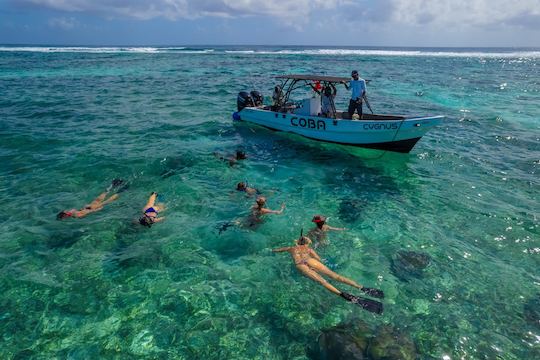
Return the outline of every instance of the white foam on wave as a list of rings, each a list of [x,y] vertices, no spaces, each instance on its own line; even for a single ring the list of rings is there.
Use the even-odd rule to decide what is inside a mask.
[[[27,46],[0,46],[0,51],[11,52],[34,52],[53,53],[57,52],[64,53],[70,52],[81,53],[147,53],[151,54],[158,53],[204,54],[219,52],[230,54],[273,55],[310,55],[343,56],[377,56],[442,57],[481,58],[504,58],[521,59],[540,58],[540,51],[510,51],[506,52],[502,51],[472,51],[412,50],[355,49],[327,49],[323,48],[315,49],[279,49],[273,50],[253,49],[231,50],[202,49],[181,47],[81,47]]]
[[[183,50],[187,47],[57,47],[49,46],[51,47],[43,46],[0,46],[0,51],[9,52],[30,52],[53,53],[153,53],[172,53],[176,52],[183,53],[205,53],[212,52],[214,49],[188,50]]]
[[[407,56],[411,57],[415,56],[436,57],[456,57],[501,58],[540,58],[540,51],[521,51],[509,52],[455,51],[435,51],[413,50],[373,50],[351,49],[307,49],[305,50],[287,50],[265,51],[256,51],[257,54],[273,54],[296,55],[330,55],[337,56],[350,55],[363,56]]]

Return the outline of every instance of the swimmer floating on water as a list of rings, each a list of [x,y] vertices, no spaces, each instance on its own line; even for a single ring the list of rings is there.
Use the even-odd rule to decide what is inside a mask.
[[[245,182],[239,182],[237,185],[236,190],[238,191],[245,192],[247,196],[251,196],[255,195],[260,194],[259,190],[255,188],[251,187],[249,187],[247,181]]]
[[[384,294],[382,290],[367,288],[355,282],[328,269],[325,265],[321,263],[319,255],[314,250],[309,247],[311,240],[307,237],[301,235],[297,241],[295,246],[289,247],[284,247],[272,250],[274,252],[289,252],[294,260],[297,270],[307,277],[319,283],[331,292],[339,296],[352,303],[359,305],[364,309],[374,313],[381,314],[383,310],[383,304],[377,301],[372,300],[356,296],[339,290],[332,285],[320,275],[325,275],[335,280],[359,289],[368,295],[374,297],[383,298]]]
[[[154,223],[162,221],[166,218],[164,217],[158,218],[158,213],[165,210],[165,206],[162,204],[156,204],[156,200],[158,195],[156,192],[152,192],[145,206],[142,210],[143,212],[143,216],[139,218],[139,223],[150,228]]]
[[[84,206],[82,209],[78,210],[76,209],[64,210],[57,214],[57,220],[60,220],[71,217],[77,218],[81,218],[91,213],[99,211],[103,209],[103,206],[114,201],[118,199],[119,195],[117,193],[112,195],[108,199],[107,196],[110,191],[114,189],[118,192],[124,191],[128,186],[123,180],[119,179],[114,179],[109,187],[106,192],[101,193],[99,196],[90,203]]]
[[[221,155],[220,153],[216,152],[213,154],[221,160],[225,161],[229,163],[229,166],[234,166],[239,160],[243,160],[247,159],[247,156],[245,152],[240,150],[237,150],[235,154],[230,156]]]
[[[262,196],[259,196],[256,201],[255,205],[252,206],[250,215],[246,218],[242,220],[237,219],[232,221],[227,221],[217,226],[219,234],[223,233],[225,231],[232,226],[236,226],[245,227],[253,229],[257,227],[263,222],[262,216],[268,214],[281,214],[285,208],[285,204],[282,204],[280,210],[272,210],[264,207],[266,204],[266,198]]]
[[[262,220],[262,216],[268,214],[282,214],[285,207],[285,206],[284,202],[281,206],[280,210],[273,210],[264,207],[266,204],[266,198],[263,196],[259,196],[256,200],[256,204],[252,206],[251,211],[250,219],[251,219],[253,223],[253,219],[256,222],[261,222]]]
[[[314,237],[318,241],[314,244],[314,248],[316,248],[320,245],[328,245],[328,242],[326,238],[326,232],[331,231],[329,230],[336,231],[341,231],[348,230],[345,228],[339,228],[330,226],[326,224],[327,218],[321,215],[315,215],[312,220],[316,225],[316,227],[312,229],[308,232],[308,237]]]

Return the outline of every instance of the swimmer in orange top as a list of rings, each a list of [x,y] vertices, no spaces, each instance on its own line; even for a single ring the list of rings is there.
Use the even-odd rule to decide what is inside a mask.
[[[107,196],[112,189],[117,189],[118,192],[124,191],[128,186],[123,180],[119,179],[114,179],[109,187],[106,192],[101,193],[98,197],[88,204],[81,209],[77,210],[77,209],[64,210],[57,214],[56,218],[59,220],[65,219],[71,217],[76,218],[80,218],[84,217],[89,214],[95,212],[102,210],[105,205],[114,201],[118,199],[119,195],[116,193],[107,198]]]
[[[384,294],[382,290],[367,288],[349,279],[334,272],[321,263],[319,255],[310,247],[311,241],[308,237],[301,235],[297,241],[295,246],[289,247],[285,247],[272,250],[274,252],[289,252],[291,255],[298,271],[307,277],[319,283],[331,292],[341,297],[350,302],[357,304],[366,310],[380,314],[383,310],[383,306],[380,302],[356,296],[339,290],[332,285],[324,278],[320,275],[325,275],[335,280],[359,289],[370,296],[383,298]]]

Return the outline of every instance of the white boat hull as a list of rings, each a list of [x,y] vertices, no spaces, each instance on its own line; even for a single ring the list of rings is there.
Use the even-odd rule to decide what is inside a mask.
[[[311,139],[340,144],[362,147],[380,149],[406,153],[410,151],[421,137],[433,127],[440,124],[444,116],[417,117],[392,120],[351,120],[326,118],[315,116],[310,116],[288,113],[280,113],[253,107],[247,107],[235,114],[235,119],[257,124],[274,130],[295,133]]]

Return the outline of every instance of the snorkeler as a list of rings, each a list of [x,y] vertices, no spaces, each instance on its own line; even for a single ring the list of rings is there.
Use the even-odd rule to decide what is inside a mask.
[[[336,231],[341,231],[348,230],[345,228],[339,228],[330,226],[326,224],[327,218],[321,215],[315,215],[312,220],[316,225],[316,227],[312,229],[308,232],[308,237],[315,237],[317,241],[314,245],[314,248],[316,248],[320,245],[327,245],[328,243],[326,236],[326,232],[331,231],[329,230]]]
[[[291,247],[284,247],[271,250],[274,252],[289,252],[294,260],[297,270],[307,277],[319,283],[331,292],[339,296],[352,303],[359,305],[364,309],[379,314],[383,312],[383,304],[377,301],[372,300],[356,296],[339,290],[332,285],[324,278],[320,275],[325,275],[333,279],[361,290],[368,295],[379,298],[384,298],[384,294],[382,290],[363,287],[363,286],[355,282],[328,269],[325,265],[321,263],[321,259],[315,251],[309,247],[311,240],[307,237],[302,235],[296,241],[296,245]]]
[[[281,206],[280,210],[273,210],[264,207],[266,204],[266,199],[263,195],[256,198],[256,203],[251,208],[251,212],[247,219],[246,223],[247,227],[251,228],[255,228],[263,222],[262,216],[268,214],[282,214],[285,207],[284,202]]]
[[[245,152],[240,150],[237,150],[234,155],[228,156],[228,157],[217,152],[213,154],[221,160],[229,163],[229,166],[234,166],[239,160],[243,160],[247,159],[247,156]]]
[[[139,223],[144,226],[151,227],[154,223],[162,221],[166,218],[164,217],[158,217],[158,213],[165,210],[165,206],[162,204],[156,204],[156,200],[158,195],[156,192],[152,192],[145,206],[142,210],[144,215],[139,218]]]
[[[245,182],[239,182],[237,185],[236,190],[241,192],[245,192],[247,196],[251,196],[255,195],[260,194],[259,190],[255,188],[251,187],[249,187],[247,181]]]
[[[252,213],[252,215],[258,217],[259,219],[262,215],[269,214],[281,214],[285,207],[285,206],[284,202],[281,206],[280,210],[272,210],[264,207],[266,204],[266,198],[263,196],[259,196],[256,200],[255,206],[254,204],[251,209]]]
[[[272,210],[264,207],[266,203],[266,198],[262,196],[259,196],[256,201],[256,204],[251,207],[251,211],[250,215],[242,219],[237,219],[230,221],[221,222],[216,228],[218,229],[218,233],[220,234],[227,230],[229,227],[236,226],[243,228],[249,228],[253,230],[259,226],[263,221],[262,216],[266,214],[281,214],[285,208],[285,204],[282,204],[280,210]]]
[[[99,211],[103,209],[103,206],[114,201],[118,199],[119,196],[118,193],[124,191],[128,186],[123,180],[119,179],[114,179],[111,184],[107,189],[106,192],[101,193],[98,197],[78,211],[77,209],[64,210],[57,214],[56,219],[60,220],[71,217],[76,218],[81,218],[91,213]],[[108,198],[106,197],[113,188],[117,192]]]

